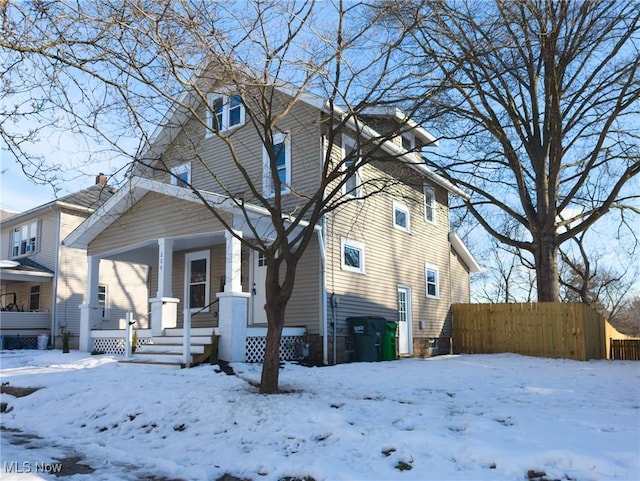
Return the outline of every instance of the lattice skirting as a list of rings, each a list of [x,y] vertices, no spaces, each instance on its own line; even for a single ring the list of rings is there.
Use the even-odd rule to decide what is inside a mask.
[[[121,337],[115,337],[111,338],[93,338],[93,350],[105,353],[106,354],[113,354],[124,355],[125,351],[125,339]],[[136,349],[150,342],[151,338],[138,338]]]
[[[301,353],[301,347],[304,342],[303,336],[282,336],[280,343],[280,361],[287,361],[298,360],[302,358]],[[262,362],[264,357],[264,352],[266,345],[266,337],[261,336],[259,337],[247,337],[246,342],[246,362]]]

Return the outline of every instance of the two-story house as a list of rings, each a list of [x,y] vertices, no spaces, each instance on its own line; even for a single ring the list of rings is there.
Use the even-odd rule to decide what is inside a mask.
[[[66,245],[87,249],[89,257],[88,279],[95,279],[104,260],[141,262],[150,267],[150,323],[154,338],[146,352],[161,351],[168,357],[192,351],[185,348],[189,334],[206,342],[213,332],[219,334],[219,358],[229,361],[259,360],[266,330],[264,257],[238,238],[270,241],[271,232],[268,211],[257,203],[252,204],[248,178],[265,199],[273,195],[272,165],[276,166],[287,215],[296,215],[298,202],[312,194],[321,183],[325,161],[337,162],[352,155],[364,138],[376,138],[379,152],[388,161],[365,164],[344,184],[342,200],[354,199],[327,213],[317,226],[317,242],[310,243],[298,266],[294,291],[287,307],[281,352],[301,340],[310,345],[309,357],[326,363],[350,359],[351,346],[348,319],[355,316],[379,316],[398,322],[399,354],[424,356],[438,342],[446,353],[451,335],[450,304],[469,301],[469,275],[480,267],[449,225],[449,197],[466,194],[428,169],[420,159],[425,146],[437,144],[434,137],[395,109],[370,109],[335,132],[327,122],[328,107],[324,100],[305,94],[293,103],[291,91],[276,88],[273,98],[281,98],[287,112],[279,120],[272,140],[276,154],[275,164],[269,162],[264,139],[249,118],[256,110],[249,100],[219,88],[201,101],[192,101],[188,108],[176,108],[154,138],[148,151],[155,152],[149,168],[134,170],[128,182],[64,241]],[[83,312],[80,347],[90,351],[101,324],[94,315],[99,293],[95,280],[88,287],[88,303]],[[393,188],[370,195],[380,179],[393,179]],[[188,333],[180,329],[188,318]],[[279,103],[270,104],[277,111]]]
[[[80,324],[80,305],[84,303],[87,280],[87,263],[86,252],[64,246],[60,242],[117,191],[108,185],[106,177],[101,173],[93,186],[21,213],[4,218],[0,222],[0,312],[0,330],[7,348],[36,347],[37,336],[47,335],[49,344],[59,346],[62,333],[69,332],[71,348],[77,347]],[[100,276],[96,279],[98,294],[96,313],[102,328],[119,329],[127,312],[133,312],[145,322],[144,317],[147,312],[147,265],[105,261],[101,265]]]

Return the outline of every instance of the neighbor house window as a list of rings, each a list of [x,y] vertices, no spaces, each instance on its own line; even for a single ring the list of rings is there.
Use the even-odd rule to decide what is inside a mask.
[[[436,201],[435,194],[434,190],[429,187],[425,186],[424,189],[424,200],[425,216],[425,220],[432,223],[436,223]]]
[[[207,114],[207,123],[209,127],[207,131],[209,137],[216,132],[222,132],[243,125],[245,121],[245,109],[240,95],[229,96],[225,95],[217,95],[211,94],[209,97],[209,103],[210,107]]]
[[[36,251],[38,235],[38,221],[34,221],[23,225],[13,230],[12,256],[14,257],[22,255],[34,253]]]
[[[180,187],[188,187],[191,181],[191,166],[188,162],[179,165],[171,169],[171,176],[170,181],[172,185],[176,185]]]
[[[341,263],[342,269],[349,271],[360,273],[365,273],[365,249],[364,244],[351,240],[343,238],[341,242]]]
[[[290,137],[285,134],[275,134],[273,137],[273,152],[277,177],[280,183],[280,192],[284,194],[290,192],[291,176],[291,156]],[[265,147],[263,150],[263,191],[265,196],[270,197],[275,195],[275,177],[272,173],[271,166],[271,158]]]
[[[187,291],[186,293],[188,305],[192,313],[197,312],[209,312],[209,288],[210,278],[209,273],[210,255],[209,251],[188,252],[185,256],[185,261],[186,267],[185,271],[186,281],[185,283]]]
[[[410,231],[410,212],[408,208],[404,205],[394,201],[393,204],[393,223],[394,227],[399,229],[408,232]]]
[[[30,287],[30,291],[29,310],[32,311],[37,311],[41,308],[39,307],[40,295],[40,285],[34,285]]]
[[[426,285],[426,297],[431,298],[439,298],[439,272],[437,267],[431,266],[427,264],[425,267]]]
[[[359,170],[352,171],[353,168],[360,163],[360,155],[356,141],[349,137],[343,135],[342,145],[344,164],[344,171],[351,171],[349,176],[344,185],[344,194],[354,197],[361,197],[361,176]]]
[[[102,318],[104,319],[108,318],[108,291],[106,285],[98,285],[98,305],[100,306],[102,313]]]

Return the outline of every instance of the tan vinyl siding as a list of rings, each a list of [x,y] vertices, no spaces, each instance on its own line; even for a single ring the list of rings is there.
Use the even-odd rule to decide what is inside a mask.
[[[448,197],[444,189],[431,185],[436,194],[437,211],[435,224],[425,220],[421,181],[406,169],[402,171],[395,168],[395,175],[406,179],[406,185],[394,187],[389,193],[381,193],[363,201],[351,202],[328,217],[328,256],[329,262],[327,279],[328,291],[339,296],[337,317],[339,331],[347,332],[346,318],[353,316],[371,315],[382,316],[390,320],[397,320],[397,285],[410,286],[412,294],[413,337],[439,337],[449,329],[446,323],[451,297],[449,283],[450,279]],[[365,247],[365,275],[341,269],[341,241],[342,237],[362,243]],[[410,233],[393,227],[393,201],[399,199],[410,210]],[[439,277],[439,299],[426,298],[425,264],[437,267]],[[384,175],[382,171],[373,165],[367,165],[361,174],[364,181]],[[424,329],[419,329],[420,321],[424,324]]]
[[[255,198],[236,166],[229,145],[220,138],[213,136],[205,137],[205,129],[199,119],[190,119],[163,156],[168,169],[186,162],[190,162],[192,183],[196,189],[244,198],[246,202],[254,202]],[[302,194],[307,194],[316,190],[322,165],[321,152],[321,140],[319,125],[319,111],[303,103],[297,103],[276,127],[275,132],[287,132],[291,139],[291,178],[294,192]],[[246,171],[253,184],[262,192],[263,176],[263,144],[255,128],[247,118],[246,124],[227,133],[237,160]],[[285,211],[294,211],[296,205],[299,201],[294,194],[288,194],[284,200]],[[170,175],[156,172],[155,178],[169,182]],[[197,111],[200,119],[205,118],[205,107],[203,104]]]
[[[318,240],[314,237],[301,259],[296,274],[294,289],[285,314],[285,325],[290,327],[301,326],[306,326],[308,334],[320,334],[320,278],[322,268]]]
[[[174,198],[155,193],[149,193],[96,238],[89,247],[89,255],[95,255],[157,239],[219,231],[223,230],[223,226],[204,205]]]

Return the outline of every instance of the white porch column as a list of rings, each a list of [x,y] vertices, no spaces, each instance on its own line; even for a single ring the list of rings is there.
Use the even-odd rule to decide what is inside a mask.
[[[90,330],[101,328],[102,308],[98,302],[99,272],[99,268],[100,258],[93,256],[88,256],[86,299],[85,303],[79,306],[81,310],[79,340],[79,347],[80,351],[89,352],[93,351],[93,345]]]
[[[226,258],[225,283],[224,292],[242,292],[241,277],[241,241],[229,231],[225,231],[226,249]],[[234,231],[235,235],[242,237],[242,233],[238,231]]]
[[[229,362],[244,362],[246,358],[246,344],[248,301],[250,294],[242,292],[241,277],[241,242],[228,230],[225,234],[226,242],[226,256],[225,283],[224,292],[216,294],[219,300],[219,323],[218,332],[220,336],[218,350],[220,359]],[[239,232],[234,232],[239,236]]]
[[[156,297],[149,299],[151,313],[150,318],[151,328],[153,336],[161,336],[165,328],[175,328],[177,325],[177,306],[179,299],[173,297],[172,288],[173,266],[173,248],[174,244],[173,239],[161,238],[158,241],[158,287]]]
[[[149,299],[150,307],[151,311],[150,316],[152,336],[161,336],[164,329],[171,328],[175,328],[177,325],[177,305],[181,300],[177,298],[167,297],[158,297]]]
[[[158,239],[158,288],[156,298],[170,297],[169,298],[173,297],[172,288],[172,279],[173,271],[172,267],[173,261],[173,239],[160,238],[162,239]]]

